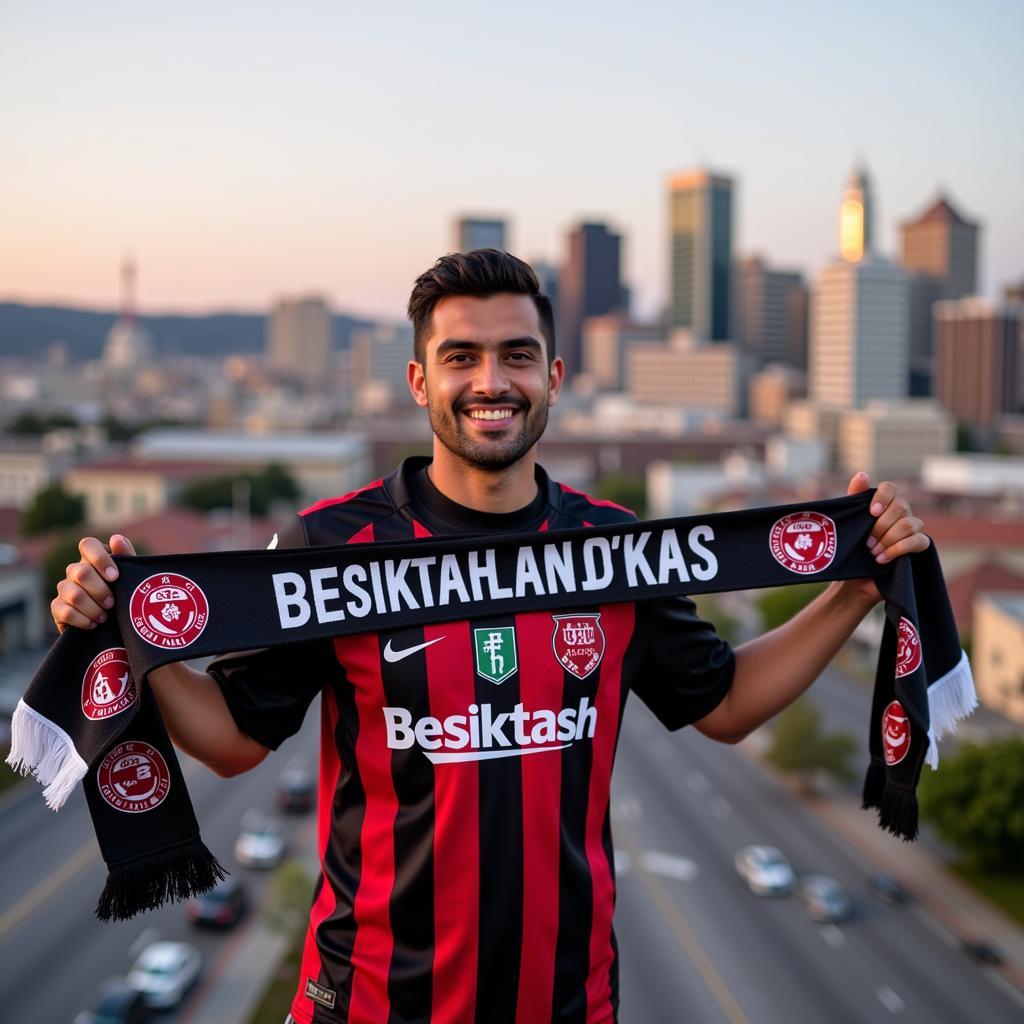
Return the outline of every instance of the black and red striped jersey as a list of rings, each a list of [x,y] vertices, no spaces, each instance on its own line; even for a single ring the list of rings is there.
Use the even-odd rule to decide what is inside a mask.
[[[223,656],[209,666],[241,730],[272,749],[297,730],[314,695],[322,694],[318,842],[320,865],[292,1015],[301,1024],[537,1024],[550,1021],[604,1024],[615,1021],[618,1006],[617,951],[612,925],[615,881],[609,802],[611,773],[625,701],[633,690],[670,729],[702,718],[720,702],[732,682],[734,653],[685,599],[629,604],[586,604],[558,613],[486,614],[466,620]],[[457,505],[432,487],[424,459],[410,459],[390,476],[344,497],[322,501],[298,516],[280,538],[280,546],[407,540],[423,537],[560,529],[632,520],[630,512],[553,482],[538,468],[538,498],[515,514],[486,514]]]

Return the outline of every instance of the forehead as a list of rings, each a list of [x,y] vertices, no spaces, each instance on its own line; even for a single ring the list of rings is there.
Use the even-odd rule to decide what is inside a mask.
[[[529,295],[500,294],[484,298],[469,296],[448,296],[439,301],[433,311],[431,332],[427,339],[427,346],[450,339],[496,344],[509,339],[530,336],[545,344],[538,313],[533,299]]]

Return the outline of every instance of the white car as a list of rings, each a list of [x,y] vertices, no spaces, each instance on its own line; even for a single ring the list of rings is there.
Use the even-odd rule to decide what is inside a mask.
[[[251,812],[243,819],[242,830],[235,843],[234,854],[238,863],[246,867],[265,869],[273,868],[283,860],[286,850],[286,840],[283,827],[276,818],[256,812]]]
[[[751,845],[738,850],[734,859],[735,868],[740,876],[754,894],[762,896],[784,896],[792,892],[795,881],[794,871],[785,857],[779,850],[771,846]]]
[[[145,947],[126,978],[127,985],[140,993],[147,1006],[154,1008],[170,1008],[178,1005],[199,976],[202,964],[201,953],[189,943],[169,941],[157,941]]]

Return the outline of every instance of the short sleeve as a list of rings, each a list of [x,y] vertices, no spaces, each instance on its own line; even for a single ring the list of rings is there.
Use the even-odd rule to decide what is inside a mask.
[[[219,686],[235,722],[244,733],[270,749],[277,749],[283,741],[300,729],[309,705],[325,684],[340,671],[330,641],[317,641],[306,644],[285,645],[218,656],[206,669]]]
[[[631,682],[631,687],[666,727],[675,730],[700,719],[716,708],[731,687],[735,668],[735,657],[731,646],[719,636],[711,624],[701,619],[692,600],[684,597],[637,602],[637,629],[645,646],[640,666]]]
[[[340,670],[330,642],[321,640],[238,652],[216,657],[206,668],[216,682],[238,727],[249,736],[266,747],[274,749],[299,730],[309,705],[328,680],[335,677]],[[305,532],[300,518],[296,517],[283,529],[276,533],[268,546],[272,548],[306,547]]]

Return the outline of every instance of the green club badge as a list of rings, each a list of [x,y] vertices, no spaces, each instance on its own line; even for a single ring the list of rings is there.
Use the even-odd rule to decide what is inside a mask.
[[[480,628],[474,630],[475,664],[477,673],[484,678],[496,684],[501,683],[515,673],[518,667],[515,637],[515,627]]]

